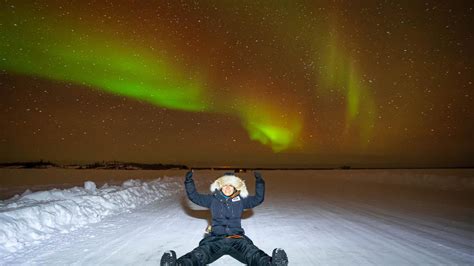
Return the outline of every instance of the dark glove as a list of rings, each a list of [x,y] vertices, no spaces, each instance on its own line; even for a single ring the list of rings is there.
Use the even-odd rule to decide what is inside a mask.
[[[254,171],[254,175],[256,179],[256,181],[263,181],[263,177],[262,176],[260,173],[261,172]]]
[[[185,178],[185,182],[189,182],[192,181],[193,171],[194,170],[191,170],[187,172]]]

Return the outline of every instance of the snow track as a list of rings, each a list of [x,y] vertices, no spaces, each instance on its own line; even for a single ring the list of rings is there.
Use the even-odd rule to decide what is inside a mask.
[[[289,179],[272,177],[272,171],[264,175],[267,186],[265,202],[253,210],[245,212],[242,223],[247,234],[261,249],[270,254],[274,247],[281,247],[287,251],[291,265],[358,265],[474,264],[474,211],[472,207],[472,198],[458,197],[459,193],[450,193],[399,187],[395,191],[391,185],[369,186],[337,181],[324,181],[309,178],[301,181],[305,184],[299,191],[296,184]],[[1,264],[84,265],[158,265],[163,252],[172,248],[180,257],[197,246],[202,237],[209,218],[208,212],[185,200],[185,193],[182,188],[167,197],[147,205],[116,216],[108,217],[99,222],[67,234],[59,234],[38,244],[0,258]],[[208,174],[209,178],[196,178],[199,192],[207,193],[209,183],[216,177]],[[242,265],[228,256],[224,256],[212,265]],[[245,178],[252,194],[254,190],[254,179],[247,173]]]

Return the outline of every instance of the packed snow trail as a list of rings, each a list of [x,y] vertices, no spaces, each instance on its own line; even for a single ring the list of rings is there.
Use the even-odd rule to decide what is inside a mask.
[[[263,172],[266,183],[266,194],[264,203],[251,211],[245,211],[242,226],[256,245],[269,254],[276,247],[284,248],[289,256],[290,265],[350,265],[354,264],[369,265],[460,264],[474,264],[474,212],[471,198],[464,193],[423,190],[391,185],[381,185],[306,177],[288,178],[269,171]],[[197,246],[202,237],[209,218],[209,212],[187,201],[182,187],[167,197],[126,213],[106,218],[99,222],[67,234],[61,234],[0,259],[2,264],[83,265],[158,265],[161,256],[165,250],[173,249],[180,256],[190,251]],[[200,193],[207,193],[210,183],[222,173],[214,172],[201,173],[197,171],[194,176]],[[225,256],[211,265],[242,265],[231,257]],[[251,195],[254,190],[254,180],[250,172],[242,175],[246,179]],[[183,176],[175,178],[179,183],[183,181]]]

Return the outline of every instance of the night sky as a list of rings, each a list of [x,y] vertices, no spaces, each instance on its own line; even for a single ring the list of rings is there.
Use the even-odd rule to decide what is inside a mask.
[[[177,163],[192,166],[317,167],[348,165],[366,167],[448,167],[474,166],[473,15],[474,1],[176,1],[1,1],[0,6],[0,162],[44,160],[62,163],[81,163],[113,160],[149,163]]]

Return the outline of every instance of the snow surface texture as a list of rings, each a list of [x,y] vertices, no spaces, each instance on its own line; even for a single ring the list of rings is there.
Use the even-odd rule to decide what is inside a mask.
[[[401,170],[346,170],[342,171],[261,171],[266,182],[265,202],[254,209],[244,212],[242,224],[247,234],[259,248],[271,255],[273,248],[284,248],[289,257],[290,265],[474,265],[474,218],[472,182],[474,175],[474,170],[453,171],[415,170]],[[162,254],[167,250],[175,250],[178,256],[182,256],[197,246],[210,219],[209,211],[188,202],[182,185],[185,171],[179,171],[171,177],[157,181],[156,187],[167,185],[156,192],[161,195],[157,200],[118,215],[110,215],[95,223],[91,223],[67,234],[53,233],[39,245],[31,244],[14,252],[0,253],[0,264],[49,265],[158,265]],[[208,193],[211,182],[221,175],[223,171],[195,171],[195,179],[199,192]],[[254,193],[254,176],[249,172],[237,174],[246,180],[250,195]],[[242,265],[227,254],[211,265]],[[437,178],[423,178],[430,184],[419,186],[406,184],[422,184],[421,180],[413,180],[427,175]],[[391,185],[378,184],[384,180]],[[468,184],[462,190],[461,184]],[[158,175],[151,170],[150,175]],[[9,202],[18,202],[19,198]],[[437,184],[436,189],[430,188]]]
[[[162,179],[158,179],[150,182],[143,182],[139,180],[127,180],[120,186],[110,186],[106,184],[97,190],[95,182],[86,181],[83,187],[75,187],[63,190],[57,189],[32,193],[28,190],[20,196],[4,201],[0,201],[0,253],[13,252],[26,246],[37,243],[58,233],[67,233],[88,224],[100,222],[104,217],[114,214],[118,214],[152,202],[176,192],[179,186],[178,182],[168,182]]]

